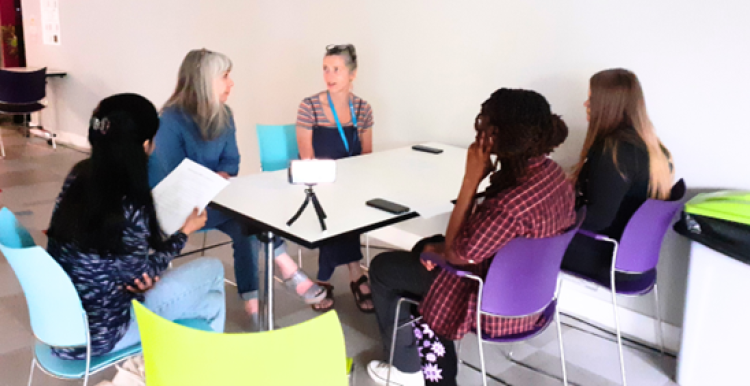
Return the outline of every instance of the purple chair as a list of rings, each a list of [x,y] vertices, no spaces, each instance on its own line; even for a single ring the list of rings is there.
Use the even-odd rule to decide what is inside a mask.
[[[0,114],[13,115],[22,115],[24,118],[24,126],[26,130],[26,136],[28,137],[30,127],[26,121],[26,116],[32,113],[42,111],[46,106],[43,101],[46,95],[46,67],[41,69],[32,71],[15,71],[0,69]],[[55,148],[55,135],[43,129],[42,125],[33,127],[39,129],[44,133],[50,144]]]
[[[656,330],[660,345],[660,350],[663,354],[662,325],[658,293],[656,268],[658,263],[663,238],[676,213],[684,205],[681,201],[686,191],[685,181],[681,179],[673,186],[669,201],[649,199],[636,211],[629,221],[619,241],[606,236],[583,230],[579,230],[580,234],[602,241],[612,243],[614,247],[609,282],[604,282],[583,276],[574,272],[563,271],[566,273],[611,290],[614,314],[622,380],[623,385],[627,385],[626,380],[620,323],[617,308],[616,298],[618,294],[629,296],[644,296],[653,290],[657,326]],[[616,279],[616,272],[634,275],[631,280],[624,281]]]
[[[561,362],[564,385],[568,384],[557,304],[558,280],[561,262],[568,245],[578,230],[585,215],[585,209],[578,212],[576,224],[561,235],[544,238],[515,238],[497,252],[485,279],[447,264],[441,259],[435,259],[435,255],[428,253],[422,255],[423,259],[431,260],[447,271],[458,276],[477,281],[479,285],[478,292],[477,314],[509,318],[518,318],[542,313],[547,322],[538,328],[524,333],[492,338],[482,333],[481,317],[477,317],[477,334],[483,384],[487,385],[483,346],[483,342],[503,344],[510,344],[530,339],[540,334],[555,320],[557,324],[558,338],[560,346]],[[552,375],[516,361],[506,354],[506,357],[515,363],[550,376]],[[390,362],[392,365],[393,351],[395,344],[396,328],[394,328]],[[406,302],[416,303],[407,298]],[[393,324],[398,328],[404,327]]]

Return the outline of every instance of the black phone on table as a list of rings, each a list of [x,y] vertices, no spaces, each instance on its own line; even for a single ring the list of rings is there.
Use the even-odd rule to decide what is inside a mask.
[[[366,202],[368,206],[383,210],[390,213],[395,214],[400,214],[409,212],[410,209],[408,207],[398,204],[382,199],[373,199]]]
[[[439,154],[443,152],[443,150],[442,149],[434,148],[422,145],[416,145],[412,146],[413,150],[425,152],[435,154]]]

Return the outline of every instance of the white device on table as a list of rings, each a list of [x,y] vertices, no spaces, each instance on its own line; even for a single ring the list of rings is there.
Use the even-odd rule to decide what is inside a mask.
[[[312,202],[322,230],[324,232],[327,228],[325,222],[327,217],[312,187],[316,184],[321,183],[331,183],[335,181],[336,177],[336,164],[334,160],[295,160],[290,163],[288,171],[289,182],[293,184],[303,184],[308,186],[305,190],[306,196],[304,202],[298,210],[287,223],[287,226],[291,226],[300,216],[304,211],[308,204]]]
[[[336,162],[333,160],[292,160],[288,170],[289,182],[293,184],[299,184],[312,185],[320,183],[331,183],[335,181],[336,177]]]

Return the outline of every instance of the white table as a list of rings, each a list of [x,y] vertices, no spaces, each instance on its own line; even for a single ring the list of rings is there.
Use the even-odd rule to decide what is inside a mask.
[[[20,72],[30,72],[39,70],[43,67],[4,67],[3,70],[13,71]],[[67,76],[67,72],[66,71],[47,68],[46,77],[59,77],[61,78]]]
[[[276,234],[308,248],[314,248],[347,235],[359,234],[419,216],[415,210],[430,215],[444,214],[451,211],[453,206],[451,201],[457,197],[465,170],[466,149],[437,143],[427,143],[423,145],[444,149],[443,153],[437,155],[415,151],[407,147],[344,159],[337,161],[337,179],[335,183],[315,186],[314,189],[326,214],[327,231],[322,231],[311,204],[292,226],[285,225],[305,199],[304,186],[288,184],[286,170],[252,175],[237,178],[214,199],[211,206],[239,219],[245,223],[268,233],[269,238]],[[267,282],[266,307],[267,329],[273,329],[273,250],[270,242],[267,246],[266,278]],[[410,213],[395,215],[365,205],[366,200],[381,198],[412,208]]]

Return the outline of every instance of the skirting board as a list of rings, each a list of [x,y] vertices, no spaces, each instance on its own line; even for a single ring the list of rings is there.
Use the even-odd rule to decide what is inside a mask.
[[[591,295],[596,291],[610,292],[602,288],[593,288],[580,279],[563,274],[562,284],[559,299],[560,312],[566,314],[577,317],[614,333],[615,329],[614,313],[611,303]],[[656,320],[650,316],[645,315],[623,307],[618,307],[621,330],[624,336],[657,349],[659,345],[656,333]],[[681,328],[668,323],[662,322],[662,329],[665,347],[665,351],[678,354],[681,335]]]
[[[77,149],[81,150],[86,151],[90,150],[90,145],[86,136],[76,134],[67,132],[58,132],[56,139],[58,143],[64,144]]]

